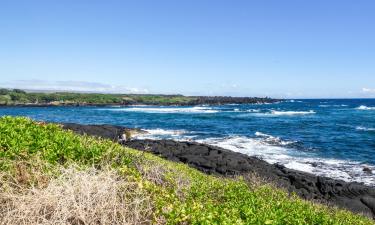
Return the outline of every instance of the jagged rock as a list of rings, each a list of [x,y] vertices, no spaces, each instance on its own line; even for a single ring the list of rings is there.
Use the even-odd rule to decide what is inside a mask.
[[[63,129],[66,129],[71,130],[79,134],[86,134],[88,135],[100,137],[108,139],[115,141],[119,141],[119,140],[123,135],[127,131],[128,131],[132,134],[139,133],[145,133],[145,131],[139,129],[135,129],[125,128],[120,126],[106,125],[85,125],[70,123],[64,123],[63,125],[62,123]]]
[[[366,167],[365,168],[364,166],[363,171],[368,174],[372,174],[372,170],[370,168]]]

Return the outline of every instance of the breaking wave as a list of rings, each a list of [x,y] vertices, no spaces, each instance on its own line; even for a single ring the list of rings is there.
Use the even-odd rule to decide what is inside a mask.
[[[181,141],[184,140],[190,140],[195,137],[195,135],[191,135],[191,132],[184,130],[169,130],[158,128],[156,129],[144,129],[145,133],[140,133],[135,135],[134,138],[142,140],[147,139],[152,139],[156,140],[165,139],[172,139]]]
[[[122,108],[110,109],[106,109],[104,110],[119,111],[137,112],[152,113],[216,113],[220,111],[216,110],[215,110],[209,107],[197,106],[195,107],[136,107]]]
[[[360,106],[355,109],[362,110],[375,110],[375,107],[370,107],[363,105]]]
[[[281,111],[271,110],[271,114],[274,115],[278,115],[282,116],[286,115],[287,116],[296,115],[300,115],[315,114],[316,112],[312,110],[306,111]]]
[[[375,175],[364,172],[362,168],[367,167],[375,171],[375,166],[372,166],[353,161],[315,157],[311,154],[283,146],[283,142],[278,138],[258,132],[255,135],[266,138],[264,139],[251,138],[242,136],[235,136],[223,138],[211,138],[199,140],[196,142],[207,144],[242,153],[251,156],[255,156],[264,160],[269,163],[273,164],[277,163],[283,165],[287,168],[307,172],[320,176],[324,176],[351,182],[355,181],[358,182],[362,182],[368,185],[374,185],[375,181]],[[280,144],[280,146],[270,144],[265,140],[270,139],[276,139]]]
[[[272,136],[272,135],[265,134],[261,132],[255,132],[255,136],[263,138],[263,141],[268,144],[274,145],[278,145],[285,146],[290,145],[296,143],[296,141],[290,141],[282,140],[281,138]]]
[[[375,128],[369,128],[361,126],[357,126],[356,129],[356,130],[367,131],[375,131]]]
[[[318,105],[318,106],[323,108],[332,107],[346,107],[349,105],[342,104],[340,105]]]

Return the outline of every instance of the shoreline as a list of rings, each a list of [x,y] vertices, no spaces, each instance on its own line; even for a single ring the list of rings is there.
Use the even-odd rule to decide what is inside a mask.
[[[31,103],[29,104],[0,104],[0,107],[118,107],[139,106],[173,106],[177,107],[182,106],[192,106],[190,107],[206,105],[211,106],[217,106],[234,104],[238,105],[253,104],[273,104],[278,103],[283,101],[285,100],[274,100],[276,101],[272,101],[268,102],[269,101],[261,102],[248,102],[238,103],[234,102],[220,103],[206,103],[202,102],[202,103],[164,103],[146,104],[141,102],[137,103],[125,104],[121,103],[117,104],[107,104],[85,103],[68,103],[54,104],[50,103],[36,104]]]
[[[126,104],[91,104],[73,103],[75,104],[69,103],[65,103],[61,104],[7,104],[9,105],[4,104],[0,104],[0,107],[118,107],[137,106],[141,105],[146,106],[199,106],[197,105],[193,105],[173,104],[170,105],[166,104],[159,104],[161,105],[153,104]]]
[[[224,176],[247,175],[245,174],[254,173],[269,182],[288,191],[290,193],[295,193],[303,199],[317,201],[349,210],[356,213],[360,213],[375,219],[375,187],[371,187],[360,183],[337,180],[287,168],[283,166],[275,164],[270,164],[261,159],[218,147],[192,142],[181,142],[170,140],[149,140],[132,140],[122,143],[125,146],[142,151],[146,151],[160,156],[169,160],[184,163],[205,173],[210,174]],[[131,129],[119,126],[105,125],[84,125],[69,123],[67,124],[62,124],[64,129],[71,130],[79,134],[85,134],[110,139],[117,142],[122,134],[126,131],[139,132],[144,132],[139,129]]]

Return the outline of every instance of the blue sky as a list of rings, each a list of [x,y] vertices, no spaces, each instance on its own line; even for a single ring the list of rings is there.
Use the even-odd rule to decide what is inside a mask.
[[[94,0],[34,1],[0,0],[0,86],[39,89],[143,93],[180,93],[190,95],[264,96],[297,98],[336,97],[375,97],[375,1],[326,0],[300,1],[277,0],[241,1],[200,0],[178,1],[141,1],[104,1]]]

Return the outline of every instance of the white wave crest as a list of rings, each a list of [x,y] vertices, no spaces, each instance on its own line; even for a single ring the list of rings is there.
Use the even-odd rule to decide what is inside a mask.
[[[148,139],[156,139],[154,140],[161,139],[171,139],[180,140],[185,139],[187,140],[195,136],[186,135],[190,133],[191,132],[184,130],[167,130],[159,128],[155,129],[145,129],[143,130],[147,132],[145,133],[140,133],[134,136],[135,139],[141,139],[139,140]]]
[[[284,146],[289,145],[297,142],[293,141],[287,141],[280,139],[282,138],[272,136],[272,135],[265,134],[261,132],[255,132],[255,136],[260,137],[262,137],[266,143],[275,145],[279,145]]]
[[[283,116],[285,115],[289,116],[294,115],[302,115],[311,114],[315,114],[316,112],[312,110],[306,111],[280,111],[272,110],[271,113],[273,115],[279,115]]]
[[[242,153],[251,156],[255,156],[260,158],[271,164],[277,163],[291,169],[307,172],[320,176],[324,176],[347,181],[351,181],[362,182],[368,185],[374,186],[375,182],[375,174],[370,174],[363,171],[363,168],[367,167],[375,171],[375,167],[357,162],[346,160],[331,159],[315,157],[308,153],[299,151],[281,146],[276,146],[268,144],[261,140],[255,138],[251,138],[240,136],[231,136],[233,137],[221,138],[211,138],[199,140],[196,142],[207,144]],[[259,132],[258,135],[262,136],[267,135]]]
[[[156,129],[145,129],[146,132],[151,135],[180,135],[186,133],[186,131],[184,130],[167,130],[158,128]]]
[[[342,104],[340,105],[317,105],[320,107],[346,107],[349,105]]]
[[[356,129],[356,130],[367,131],[375,131],[375,128],[369,128],[361,126],[357,126]]]
[[[137,112],[152,113],[216,113],[220,111],[216,110],[215,110],[209,107],[195,106],[197,107],[134,107],[115,109],[106,109],[104,110],[119,111]]]
[[[362,110],[375,110],[375,107],[370,107],[363,105],[360,106],[355,109]]]
[[[302,103],[302,101],[296,100],[292,100],[294,99],[287,101],[288,102],[292,103],[297,102],[298,103]]]

